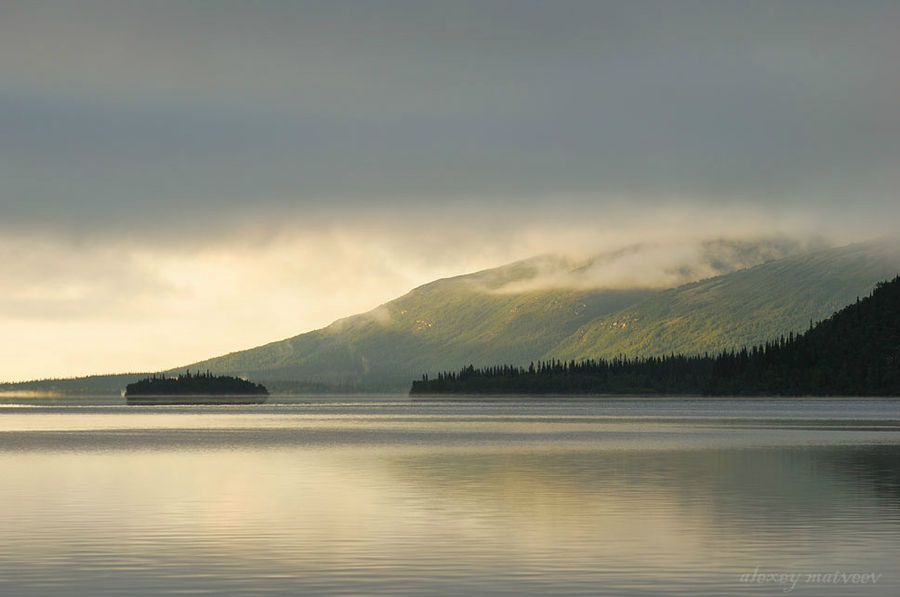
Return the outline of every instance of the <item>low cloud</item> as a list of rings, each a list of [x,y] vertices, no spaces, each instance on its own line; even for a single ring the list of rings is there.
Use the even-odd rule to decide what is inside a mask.
[[[837,244],[893,232],[900,215],[896,102],[900,77],[899,6],[878,0],[848,3],[571,2],[566,7],[509,0],[442,2],[216,2],[214,10],[202,3],[9,0],[0,8],[0,131],[0,337],[17,339],[0,348],[0,378],[165,368],[293,335],[372,308],[426,282],[542,255],[555,255],[517,288],[554,286],[664,286],[719,273],[802,248],[819,236]]]
[[[527,273],[518,279],[502,285],[485,288],[488,293],[513,294],[554,288],[601,289],[668,288],[727,273],[828,245],[821,238],[801,239],[785,237],[763,238],[752,239],[709,239],[679,240],[668,242],[648,242],[632,245],[584,258],[553,256],[531,259],[524,262]]]
[[[56,235],[51,231],[7,234],[0,244],[0,280],[5,292],[0,304],[0,335],[17,340],[0,348],[0,379],[79,375],[132,370],[161,370],[321,328],[342,317],[368,312],[377,321],[386,321],[385,312],[373,308],[432,280],[483,270],[539,255],[560,256],[533,262],[533,276],[491,291],[517,292],[546,287],[629,286],[662,287],[713,275],[790,253],[821,242],[843,243],[873,236],[868,226],[853,226],[823,210],[813,215],[782,210],[776,215],[758,208],[681,203],[668,208],[610,201],[594,207],[587,198],[553,199],[546,208],[506,212],[479,205],[475,200],[443,206],[363,211],[305,218],[298,214],[270,214],[238,223],[210,219],[185,228],[182,221],[173,230],[160,221],[154,234]]]

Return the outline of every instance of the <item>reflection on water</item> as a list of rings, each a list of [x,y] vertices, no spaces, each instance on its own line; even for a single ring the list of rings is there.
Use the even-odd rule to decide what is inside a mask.
[[[900,412],[890,401],[735,403],[728,412],[707,402],[523,403],[417,405],[386,401],[366,404],[269,405],[265,407],[136,409],[122,406],[0,409],[0,593],[5,595],[238,594],[648,594],[769,595],[789,593],[895,595],[900,591],[896,569],[900,556]],[[878,574],[876,583],[834,574]]]

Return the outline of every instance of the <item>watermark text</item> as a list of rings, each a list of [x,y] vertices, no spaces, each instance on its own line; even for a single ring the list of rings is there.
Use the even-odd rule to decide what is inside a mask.
[[[785,593],[791,592],[800,585],[872,585],[877,584],[883,574],[874,572],[856,572],[839,570],[816,572],[791,572],[760,569],[758,565],[754,570],[740,575],[739,582],[747,584],[774,585],[782,586]]]

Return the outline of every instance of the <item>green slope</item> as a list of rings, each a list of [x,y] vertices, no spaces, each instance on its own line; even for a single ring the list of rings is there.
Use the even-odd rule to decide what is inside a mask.
[[[734,354],[722,355],[714,364],[707,391],[714,394],[853,396],[900,396],[900,276],[888,282],[880,282],[870,296],[849,305],[803,334],[784,342]]]
[[[644,263],[645,270],[635,272],[646,277],[648,273],[694,279],[697,271],[725,272],[798,250],[796,243],[782,239],[742,241],[719,239],[701,243],[694,254],[667,259],[664,270],[653,270],[659,247],[647,243],[577,261],[556,257],[535,258],[472,274],[440,280],[425,285],[366,314],[345,318],[327,327],[278,342],[189,365],[193,369],[210,370],[216,373],[247,376],[266,385],[272,392],[328,390],[406,390],[411,379],[426,371],[437,371],[477,363],[525,363],[541,357],[589,322],[623,309],[658,292],[647,288],[615,289],[601,287],[611,271],[620,276],[625,263]]]
[[[670,353],[694,354],[756,344],[792,331],[805,331],[812,321],[822,320],[844,306],[869,293],[877,282],[895,276],[900,270],[900,245],[884,242],[871,242],[818,251],[806,255],[786,258],[661,292],[615,313],[600,317],[586,324],[547,353],[546,357],[566,360],[617,356],[657,356]]]
[[[868,243],[783,259],[665,291],[642,289],[596,289],[610,270],[621,273],[627,262],[641,268],[640,246],[578,262],[544,256],[477,273],[431,282],[370,312],[340,320],[327,327],[259,347],[179,367],[172,373],[190,369],[247,377],[266,385],[272,392],[363,391],[406,391],[411,378],[472,364],[510,363],[527,365],[528,361],[554,357],[568,360],[620,354],[649,355],[676,352],[699,352],[755,343],[792,330],[806,330],[811,319],[820,320],[838,308],[868,293],[876,281],[891,277],[900,270],[900,250],[894,245]],[[700,272],[724,272],[795,251],[796,247],[769,242],[714,241],[703,245],[699,254],[685,261],[669,260],[666,270],[692,279]],[[0,385],[0,390],[42,389],[51,386],[68,394],[89,387],[96,392],[119,392],[127,375]]]
[[[368,313],[340,320],[325,328],[259,347],[192,364],[190,368],[246,376],[266,384],[273,392],[330,389],[405,390],[411,377],[419,375],[421,371],[461,365],[474,361],[499,361],[522,362],[539,357],[587,322],[601,315],[617,311],[653,293],[647,289],[606,290],[558,289],[505,293],[501,288],[511,283],[530,280],[549,267],[570,267],[564,262],[543,257],[473,274],[440,280],[427,284]]]
[[[750,348],[723,351],[713,356],[688,356],[681,354],[661,357],[594,359],[579,362],[543,361],[527,368],[506,366],[468,367],[413,381],[410,394],[514,394],[527,395],[570,394],[653,394],[791,396],[900,396],[900,280],[899,276],[888,282],[878,282],[872,294],[847,306],[803,333],[770,340]]]

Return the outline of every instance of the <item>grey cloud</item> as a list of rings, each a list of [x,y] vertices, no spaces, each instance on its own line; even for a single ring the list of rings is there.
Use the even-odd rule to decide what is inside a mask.
[[[900,123],[894,113],[900,90],[900,6],[893,2],[258,2],[30,2],[6,2],[0,10],[0,131],[0,203],[3,227],[145,234],[163,227],[214,235],[245,218],[340,218],[351,212],[403,212],[440,205],[466,219],[473,207],[484,213],[528,212],[560,197],[579,197],[559,205],[588,216],[602,215],[616,197],[635,202],[635,210],[686,200],[696,204],[749,203],[768,208],[790,207],[841,214],[859,209],[874,228],[897,211],[895,166],[900,156]]]

